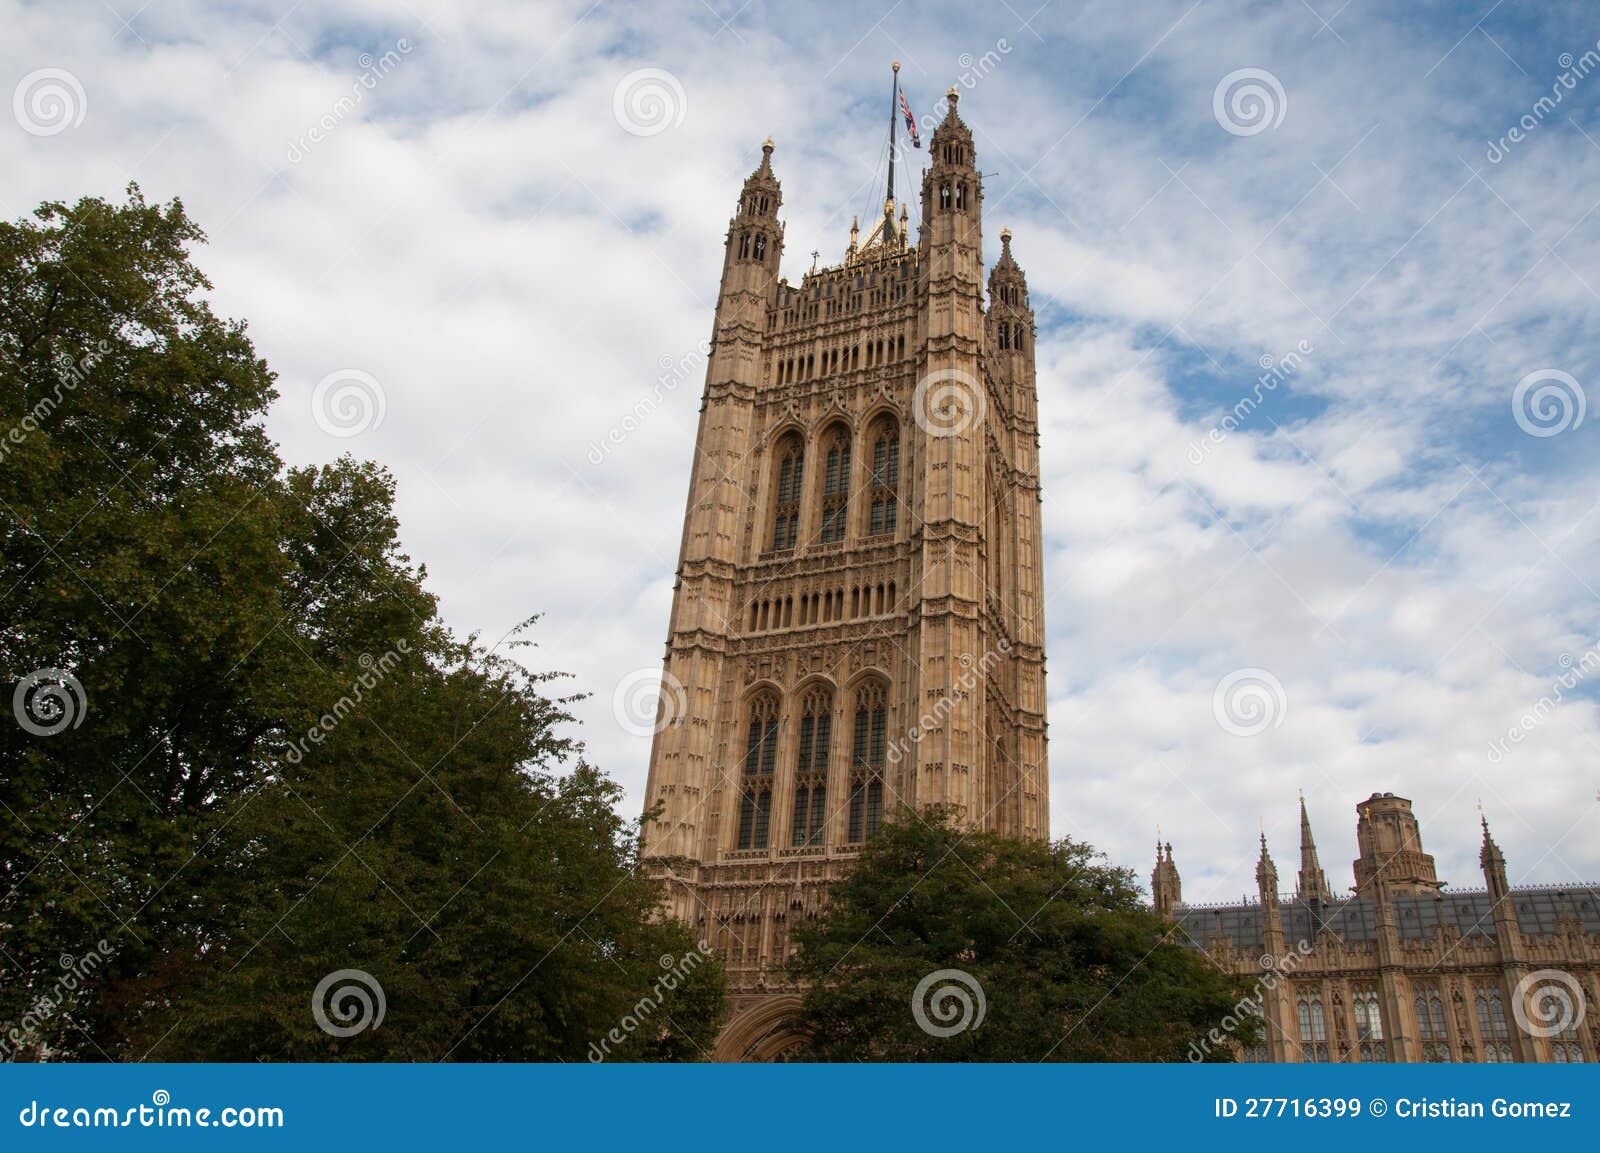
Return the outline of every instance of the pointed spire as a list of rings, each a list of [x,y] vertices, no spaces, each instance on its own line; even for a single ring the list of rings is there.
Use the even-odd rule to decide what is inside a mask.
[[[1000,232],[1001,252],[991,272],[991,282],[998,280],[1014,281],[1025,284],[1021,270],[1014,258],[1011,248],[1012,233],[1008,227],[1003,227]]]
[[[1482,842],[1480,850],[1480,864],[1484,872],[1487,885],[1491,893],[1498,897],[1509,891],[1509,884],[1506,876],[1504,855],[1493,838],[1480,802],[1480,820],[1482,831]]]
[[[1257,866],[1257,877],[1263,903],[1267,903],[1269,896],[1275,904],[1278,887],[1278,874],[1269,852],[1263,822],[1260,837],[1260,853]]]
[[[953,84],[946,93],[947,104],[945,116],[935,131],[930,147],[931,158],[937,163],[943,156],[944,146],[951,143],[960,143],[966,146],[963,155],[957,163],[966,164],[972,161],[972,134],[958,112],[959,91]]]
[[[1303,900],[1331,903],[1334,897],[1320,864],[1303,793],[1300,797],[1301,861],[1297,884],[1297,897]]]
[[[755,166],[755,171],[744,178],[744,186],[748,188],[754,184],[778,184],[778,179],[773,173],[773,138],[769,136],[762,143],[762,162]]]
[[[1171,842],[1166,843],[1164,855],[1159,829],[1156,844],[1156,864],[1152,874],[1152,894],[1155,910],[1159,915],[1170,918],[1174,907],[1182,903],[1181,890],[1181,879],[1172,858]]]

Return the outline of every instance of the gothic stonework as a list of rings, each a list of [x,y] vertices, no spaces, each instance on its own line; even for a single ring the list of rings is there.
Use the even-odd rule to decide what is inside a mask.
[[[922,180],[920,236],[909,241],[906,209],[890,200],[864,242],[855,228],[842,264],[808,271],[797,288],[780,277],[782,196],[768,140],[729,225],[665,658],[666,712],[651,751],[643,851],[669,879],[670,912],[697,928],[727,963],[734,1016],[717,1048],[718,1058],[774,1058],[785,1048],[780,1022],[798,992],[784,970],[792,924],[812,916],[883,817],[902,807],[948,806],[966,826],[1029,838],[1048,837],[1041,517],[1033,320],[1025,278],[1002,230],[1000,256],[984,283],[981,242],[982,175],[953,89]]]
[[[1152,883],[1155,907],[1221,967],[1252,982],[1266,1026],[1264,1042],[1238,1054],[1244,1060],[1333,1062],[1506,1061],[1576,1062],[1597,1060],[1600,1020],[1600,887],[1585,885],[1511,888],[1503,856],[1484,823],[1480,857],[1486,888],[1453,890],[1437,879],[1409,800],[1384,792],[1359,803],[1354,895],[1336,899],[1321,868],[1305,807],[1301,802],[1301,866],[1295,894],[1279,896],[1277,872],[1262,835],[1256,904],[1184,906],[1170,844],[1159,848]]]

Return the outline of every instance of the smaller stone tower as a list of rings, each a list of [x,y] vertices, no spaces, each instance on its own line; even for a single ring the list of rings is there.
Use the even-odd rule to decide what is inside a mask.
[[[1370,896],[1377,878],[1381,876],[1390,895],[1426,895],[1439,891],[1444,885],[1436,877],[1434,858],[1423,851],[1418,822],[1413,814],[1411,800],[1387,792],[1373,794],[1358,806],[1357,838],[1360,856],[1353,864],[1358,894]]]
[[[1156,864],[1151,876],[1152,895],[1155,912],[1170,920],[1174,907],[1182,903],[1180,878],[1172,857],[1172,845],[1168,842],[1163,856],[1163,846],[1158,837],[1156,844]]]

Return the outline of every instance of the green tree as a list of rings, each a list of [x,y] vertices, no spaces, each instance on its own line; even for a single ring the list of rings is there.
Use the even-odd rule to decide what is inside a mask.
[[[449,634],[399,538],[392,479],[381,467],[344,458],[322,468],[287,468],[261,426],[275,383],[240,324],[215,317],[189,250],[204,239],[179,202],[151,206],[131,187],[125,202],[45,203],[30,219],[0,226],[0,672],[24,690],[17,723],[0,724],[0,1023],[6,1055],[74,1058],[579,1058],[658,982],[660,957],[694,948],[685,928],[656,918],[660,890],[639,871],[633,828],[615,817],[616,788],[557,730],[571,719],[542,676]],[[721,969],[706,962],[613,1055],[693,1057],[710,1042],[721,1005]],[[317,1026],[310,999],[321,978],[340,969],[363,969],[385,991],[382,1025],[340,1038]],[[110,954],[90,971],[61,961]]]
[[[1190,1044],[1231,1016],[1246,990],[1198,953],[1173,939],[1172,927],[1145,908],[1130,871],[1109,866],[1087,845],[1066,839],[1052,845],[960,831],[944,812],[932,810],[919,817],[908,815],[881,828],[819,918],[797,930],[793,972],[811,985],[797,1024],[807,1039],[805,1056],[823,1060],[916,1061],[1187,1061]],[[1247,1044],[1255,1034],[1249,1023],[1233,1037]]]

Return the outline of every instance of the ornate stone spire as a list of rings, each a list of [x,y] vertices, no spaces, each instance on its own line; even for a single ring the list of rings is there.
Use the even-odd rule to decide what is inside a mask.
[[[1260,853],[1256,872],[1258,883],[1258,890],[1262,905],[1275,911],[1278,903],[1278,874],[1268,850],[1264,827],[1260,837]]]
[[[1156,864],[1152,874],[1152,895],[1155,911],[1161,916],[1170,918],[1174,907],[1182,903],[1180,878],[1172,857],[1172,848],[1169,841],[1165,847],[1165,856],[1158,831],[1156,846]]]
[[[1297,884],[1297,897],[1302,900],[1332,903],[1333,895],[1319,860],[1303,794],[1300,799],[1301,861]]]
[[[1510,891],[1503,853],[1492,837],[1485,815],[1479,813],[1482,830],[1482,843],[1480,851],[1480,864],[1483,870],[1487,887],[1492,899],[1497,902],[1503,899]]]

